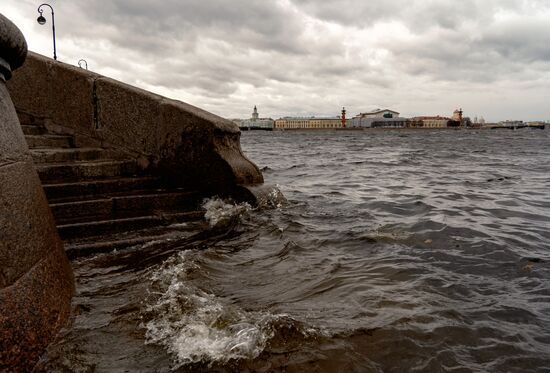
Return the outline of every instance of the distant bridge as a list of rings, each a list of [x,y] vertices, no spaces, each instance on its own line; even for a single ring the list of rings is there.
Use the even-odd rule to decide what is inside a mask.
[[[507,129],[514,130],[524,128],[544,129],[550,129],[550,124],[541,123],[539,124],[535,124],[522,123],[518,124],[499,124],[487,126],[491,129]]]

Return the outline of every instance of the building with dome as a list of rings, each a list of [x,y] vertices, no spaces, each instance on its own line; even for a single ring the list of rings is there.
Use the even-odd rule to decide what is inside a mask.
[[[260,118],[258,111],[255,105],[253,111],[251,118],[249,119],[239,121],[235,121],[239,126],[240,130],[273,130],[275,121],[270,118]]]

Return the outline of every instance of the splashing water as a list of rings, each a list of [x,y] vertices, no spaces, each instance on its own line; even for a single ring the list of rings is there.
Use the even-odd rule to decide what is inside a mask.
[[[206,199],[203,204],[203,208],[206,210],[205,217],[211,228],[221,228],[229,225],[241,216],[245,214],[252,209],[248,203],[232,204],[226,202],[218,198],[214,198],[210,199]]]
[[[238,307],[233,306],[193,285],[189,280],[194,271],[201,269],[194,259],[198,253],[187,250],[179,253],[165,262],[159,270],[154,272],[151,279],[153,283],[152,287],[159,296],[157,300],[145,309],[145,318],[150,320],[145,323],[146,333],[146,343],[162,344],[174,357],[176,368],[190,363],[205,362],[226,362],[232,359],[252,359],[258,356],[264,349],[268,340],[273,337],[273,329],[269,326],[273,321],[286,316],[255,312],[247,312]],[[216,205],[226,212],[228,204],[221,206],[217,200],[209,205]]]

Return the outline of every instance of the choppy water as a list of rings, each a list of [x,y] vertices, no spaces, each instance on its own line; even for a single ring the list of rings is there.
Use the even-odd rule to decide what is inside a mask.
[[[78,291],[75,301],[74,325],[51,348],[40,365],[43,370],[63,371],[302,372],[550,372],[550,132],[537,130],[499,131],[380,132],[244,133],[241,142],[245,153],[263,169],[266,182],[278,186],[289,201],[271,210],[256,210],[244,205],[231,205],[215,199],[204,204],[210,224],[181,226],[181,238],[75,261]]]

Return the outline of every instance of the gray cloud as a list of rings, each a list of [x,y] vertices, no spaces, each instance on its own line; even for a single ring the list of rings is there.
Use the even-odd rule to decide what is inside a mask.
[[[119,31],[118,35],[111,35],[112,40],[119,46],[137,48],[146,51],[153,47],[156,52],[169,43],[184,43],[186,47],[195,48],[202,38],[213,38],[221,40],[230,39],[233,45],[245,45],[250,48],[277,50],[289,53],[300,53],[302,50],[298,41],[301,29],[298,20],[274,0],[257,1],[229,0],[214,1],[192,0],[181,1],[167,0],[156,2],[141,0],[104,0],[94,3],[84,0],[74,0],[70,5],[72,14],[85,13],[80,15],[89,26],[97,27],[99,25],[114,27]],[[85,28],[75,24],[71,28],[76,35],[83,37],[89,36]],[[160,47],[151,44],[152,39],[159,41]],[[173,48],[167,45],[166,53]]]
[[[314,0],[292,0],[296,5],[319,18],[348,25],[354,25],[360,27],[368,27],[375,23],[382,22],[398,21],[406,25],[409,29],[419,32],[435,26],[445,28],[454,29],[461,23],[473,16],[484,16],[493,14],[482,12],[488,8],[483,2],[472,0],[463,0],[459,2],[451,1],[429,0],[419,1],[401,0],[379,1],[363,1],[347,0],[318,2]]]
[[[544,38],[550,34],[550,5],[547,0],[388,0],[211,0],[167,0],[160,2],[141,0],[64,1],[52,0],[56,13],[60,59],[69,62],[85,57],[93,70],[171,97],[178,98],[228,117],[248,116],[251,106],[257,103],[266,115],[320,114],[335,115],[345,104],[351,113],[383,106],[393,106],[406,115],[429,114],[447,114],[458,105],[494,120],[515,117],[514,113],[528,112],[533,117],[524,119],[550,118],[550,109],[543,104],[533,112],[533,103],[539,102],[541,95],[550,96],[550,45]],[[50,54],[46,29],[35,23],[36,5],[30,0],[4,0],[8,11],[21,22],[29,18],[33,23],[23,23],[31,49]],[[518,92],[513,106],[499,109],[492,102],[509,98],[510,92]]]
[[[446,29],[455,29],[464,23],[471,22],[480,24],[491,22],[498,13],[508,11],[523,14],[536,14],[542,10],[550,7],[549,3],[545,0],[463,0],[459,1],[445,0],[393,0],[379,1],[335,0],[318,1],[314,0],[292,0],[295,5],[308,13],[325,20],[350,25],[367,28],[376,23],[383,22],[396,21],[405,25],[413,32],[420,33],[430,28],[439,27]]]
[[[503,22],[488,30],[486,34],[479,40],[478,46],[483,49],[487,48],[496,52],[504,58],[511,60],[529,63],[537,61],[545,61],[550,62],[550,44],[548,41],[548,35],[550,35],[550,24],[547,19],[535,19],[526,20],[517,19],[512,21]]]
[[[477,27],[474,33],[468,33],[465,29],[451,30],[445,30],[427,35],[389,48],[395,58],[395,64],[400,66],[403,71],[413,75],[428,75],[437,80],[449,80],[454,82],[467,81],[487,83],[491,83],[505,79],[515,79],[519,81],[536,78],[547,72],[550,65],[550,45],[546,41],[546,37],[550,32],[550,23],[538,18],[522,19],[516,19],[494,22],[484,27]]]

